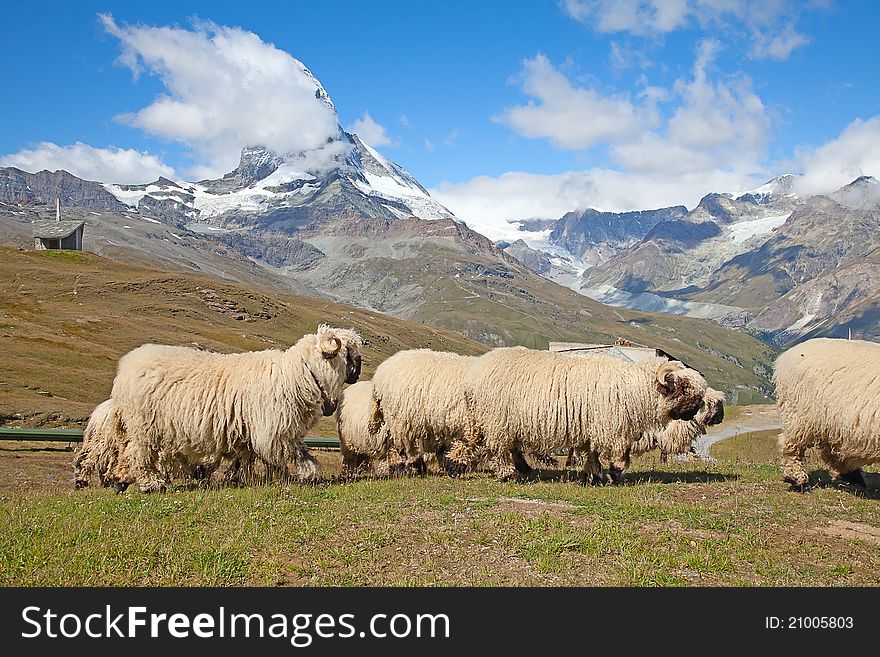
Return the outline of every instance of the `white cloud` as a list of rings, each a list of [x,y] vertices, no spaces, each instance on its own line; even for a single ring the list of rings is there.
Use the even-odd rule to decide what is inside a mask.
[[[774,34],[760,33],[756,34],[750,53],[756,59],[769,59],[786,60],[794,50],[809,43],[809,39],[804,35],[796,31],[793,25],[789,24],[781,28],[779,32]]]
[[[437,199],[471,227],[494,240],[517,238],[517,227],[508,222],[532,218],[559,218],[568,211],[590,208],[616,212],[665,207],[681,204],[693,208],[702,196],[713,191],[741,191],[756,187],[763,179],[719,169],[684,174],[623,172],[607,169],[593,169],[548,175],[519,172],[509,172],[497,177],[480,176],[462,183],[442,183],[429,192]]]
[[[548,139],[559,148],[576,150],[583,149],[602,141],[632,138],[641,132],[641,121],[631,103],[623,97],[604,96],[592,89],[574,86],[567,77],[558,71],[544,55],[538,54],[534,58],[524,61],[521,79],[523,91],[537,101],[531,100],[525,105],[506,108],[492,120],[506,125],[523,137]]]
[[[704,40],[699,44],[692,79],[678,79],[674,86],[673,96],[681,102],[672,114],[665,127],[665,132],[647,131],[637,140],[612,144],[612,154],[620,165],[630,170],[686,173],[717,168],[746,172],[757,170],[765,150],[770,127],[770,118],[762,101],[752,90],[750,80],[743,76],[735,77],[725,82],[711,80],[707,70],[720,46],[716,40]],[[651,91],[646,98],[648,103],[654,102],[660,92],[651,87]]]
[[[795,190],[802,194],[818,194],[831,192],[863,175],[869,175],[880,178],[880,116],[875,116],[867,120],[856,119],[846,127],[838,137],[816,148],[801,148],[796,155],[794,166],[804,174],[795,181]]]
[[[653,37],[684,29],[696,27],[720,36],[728,37],[730,41],[746,41],[753,44],[748,53],[755,58],[786,59],[795,49],[809,43],[807,37],[796,30],[795,22],[799,14],[805,10],[804,4],[788,0],[561,0],[560,5],[569,16],[603,34],[624,33],[640,37]]]
[[[643,36],[657,32],[666,33],[685,26],[694,10],[686,0],[563,0],[562,5],[565,11],[573,18],[592,27],[602,33],[611,33],[626,32],[636,35]]]
[[[161,176],[173,178],[175,174],[174,169],[163,162],[157,156],[131,149],[124,149],[115,147],[103,148],[96,148],[80,142],[67,146],[60,146],[50,142],[42,142],[30,149],[24,149],[18,152],[0,157],[0,166],[11,166],[30,172],[35,172],[46,169],[50,171],[65,170],[81,178],[94,181],[132,184],[151,182]]]
[[[390,137],[384,127],[378,123],[370,116],[369,112],[365,112],[363,116],[355,121],[347,127],[348,132],[356,134],[366,143],[374,148],[378,148],[384,146],[394,146],[395,142]]]
[[[570,210],[592,208],[609,211],[623,211],[657,208],[680,204],[693,208],[702,196],[710,192],[729,192],[736,194],[756,187],[766,180],[768,173],[751,174],[747,169],[730,169],[717,162],[703,170],[696,166],[686,170],[675,162],[677,158],[695,155],[683,146],[671,153],[669,141],[651,151],[656,158],[656,166],[638,170],[591,169],[551,175],[511,172],[495,177],[481,176],[462,183],[442,183],[429,192],[437,199],[476,230],[495,240],[517,238],[517,225],[508,222],[532,218],[558,218]],[[776,173],[787,170],[803,173],[795,180],[795,191],[802,195],[830,193],[864,175],[880,176],[880,115],[865,120],[856,119],[837,137],[817,147],[800,149],[793,161],[781,164]]]
[[[221,26],[211,23],[197,23],[192,30],[178,27],[117,24],[110,15],[101,15],[100,19],[108,33],[119,39],[123,50],[119,60],[137,76],[144,72],[158,76],[166,90],[146,107],[118,117],[121,121],[164,139],[177,141],[191,148],[201,173],[221,174],[235,167],[241,147],[249,145],[262,145],[281,153],[307,151],[319,148],[339,133],[335,109],[320,84],[301,62],[252,33],[239,28]]]
[[[758,172],[770,129],[768,110],[752,89],[750,79],[742,75],[720,80],[711,79],[710,70],[713,60],[722,46],[716,39],[704,39],[698,43],[692,76],[676,81],[671,89],[651,86],[643,75],[636,103],[616,96],[603,96],[594,90],[577,86],[541,55],[524,63],[523,90],[541,100],[506,110],[500,119],[519,135],[546,139],[559,149],[578,150],[597,144],[606,145],[616,164],[625,170],[645,172],[684,173],[721,169],[744,172]],[[670,107],[669,118],[665,122],[659,107],[662,103]]]
[[[444,144],[448,147],[452,147],[456,145],[460,136],[461,132],[459,128],[455,128],[450,131],[444,139]]]
[[[711,74],[712,62],[722,45],[714,39],[705,39],[699,42],[691,75],[677,80],[671,89],[650,86],[643,77],[636,104],[578,88],[540,56],[530,61],[544,79],[553,80],[542,97],[545,106],[568,108],[553,122],[541,123],[545,137],[556,146],[573,149],[597,142],[596,135],[585,138],[582,126],[595,120],[594,107],[622,102],[615,115],[625,117],[626,130],[609,130],[598,142],[607,146],[616,168],[598,168],[547,176],[514,171],[497,177],[481,176],[460,184],[442,183],[430,192],[443,204],[479,231],[494,239],[516,238],[516,230],[507,221],[531,218],[558,218],[566,212],[590,207],[610,211],[625,211],[683,204],[693,207],[704,194],[715,191],[739,192],[759,185],[767,175],[762,166],[770,125],[769,113],[745,76],[736,76],[716,81]],[[658,109],[659,104],[669,105],[668,120]]]
[[[436,145],[430,140],[426,138],[425,137],[424,142],[424,143],[426,150],[430,152],[434,152],[436,149]]]

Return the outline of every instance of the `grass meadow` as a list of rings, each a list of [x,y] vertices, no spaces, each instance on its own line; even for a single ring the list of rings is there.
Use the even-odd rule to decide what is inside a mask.
[[[739,435],[713,445],[714,462],[659,463],[653,454],[639,459],[619,486],[587,487],[559,479],[559,471],[541,471],[534,481],[522,484],[497,483],[488,473],[474,473],[457,479],[441,476],[331,483],[318,487],[283,485],[210,489],[181,486],[165,494],[144,495],[132,490],[119,496],[106,489],[71,490],[70,480],[71,452],[40,447],[0,449],[0,470],[8,480],[0,492],[0,585],[203,585],[218,586],[265,585],[492,586],[496,585],[731,586],[880,586],[880,500],[857,496],[826,486],[828,478],[815,462],[817,486],[807,494],[791,493],[780,480],[774,449],[775,431]],[[320,452],[326,473],[338,471],[338,452]],[[871,473],[869,480],[876,492],[880,476]]]

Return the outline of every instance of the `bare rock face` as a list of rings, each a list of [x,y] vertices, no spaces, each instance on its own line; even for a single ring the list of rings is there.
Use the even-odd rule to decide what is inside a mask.
[[[507,254],[515,258],[524,265],[533,271],[539,274],[545,274],[551,271],[551,264],[547,255],[535,249],[530,248],[525,241],[520,239],[512,243],[502,243],[497,245]]]
[[[549,237],[551,243],[561,246],[574,255],[582,258],[591,250],[598,246],[620,250],[629,247],[645,237],[660,222],[682,219],[687,214],[687,210],[683,205],[660,209],[620,213],[602,212],[591,209],[567,213],[558,221]]]
[[[856,258],[846,264],[796,287],[786,294],[766,306],[747,326],[750,330],[763,336],[778,345],[785,345],[798,340],[816,336],[839,337],[848,337],[851,331],[853,338],[873,340],[880,340],[880,248],[862,258]]]
[[[0,201],[11,204],[29,205],[34,204],[55,204],[56,195],[60,199],[62,206],[73,206],[99,210],[121,211],[127,207],[105,189],[101,183],[83,180],[63,170],[52,172],[45,170],[35,173],[28,173],[13,167],[0,168]]]

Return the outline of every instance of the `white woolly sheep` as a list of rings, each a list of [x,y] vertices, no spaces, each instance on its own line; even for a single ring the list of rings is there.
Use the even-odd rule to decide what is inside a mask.
[[[374,404],[372,410],[370,431],[375,435],[382,426],[390,433],[390,448],[405,455],[407,468],[416,470],[422,473],[426,472],[424,457],[433,453],[448,472],[454,472],[454,466],[444,457],[453,442],[464,437],[467,424],[467,416],[463,394],[463,379],[468,368],[476,358],[448,352],[438,352],[427,349],[401,351],[390,357],[379,365],[372,379]]]
[[[805,450],[814,447],[837,483],[865,487],[862,467],[880,461],[880,344],[864,341],[820,338],[807,341],[793,347],[778,357],[775,366],[775,378],[778,406],[784,427],[778,439],[783,477],[794,489],[804,490],[810,480],[802,462]]]
[[[708,385],[700,374],[678,362],[657,358],[635,363],[604,357],[581,359],[555,353],[515,348],[494,350],[480,357],[467,371],[464,388],[468,418],[468,443],[474,454],[483,446],[494,455],[496,474],[501,479],[516,477],[515,450],[543,454],[573,448],[587,455],[583,462],[584,478],[595,483],[600,479],[599,457],[613,463],[621,461],[640,434],[659,430],[673,419],[692,420],[702,403]],[[612,480],[620,475],[611,470]]]
[[[181,347],[143,345],[121,358],[113,385],[112,398],[127,434],[127,442],[115,478],[124,485],[137,482],[143,492],[162,490],[169,471],[179,465],[213,471],[225,457],[250,462],[256,456],[268,465],[286,472],[288,463],[293,462],[300,482],[320,481],[319,465],[304,445],[302,438],[321,416],[333,415],[344,382],[355,383],[361,371],[360,338],[354,331],[321,325],[316,333],[306,335],[286,351],[270,350],[233,354],[207,352]]]

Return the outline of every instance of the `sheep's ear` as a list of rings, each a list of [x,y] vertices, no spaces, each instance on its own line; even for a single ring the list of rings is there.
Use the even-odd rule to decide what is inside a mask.
[[[329,360],[334,358],[339,352],[342,346],[341,340],[335,336],[325,334],[320,340],[320,347],[324,358]]]

